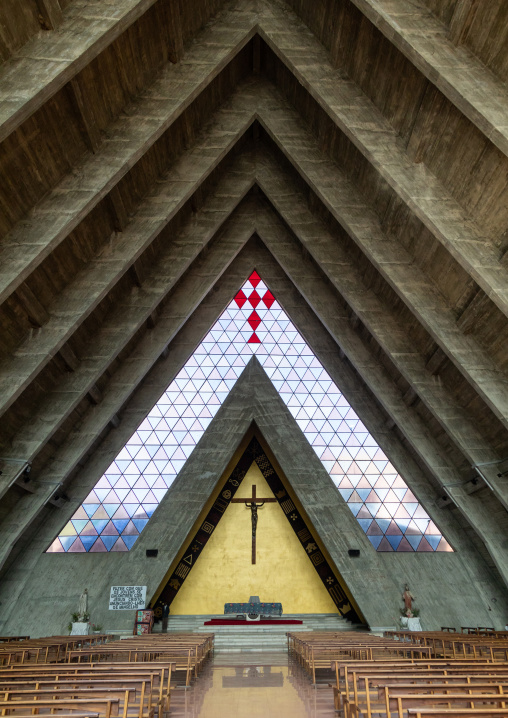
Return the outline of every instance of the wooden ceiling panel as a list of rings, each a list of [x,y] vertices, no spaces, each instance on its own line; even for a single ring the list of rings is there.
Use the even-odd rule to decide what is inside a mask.
[[[159,1],[153,5],[134,23],[80,72],[76,78],[80,84],[87,102],[92,106],[98,129],[103,132],[118,116],[123,109],[141,92],[145,89],[170,59],[168,29],[172,24],[168,14],[176,14],[175,3],[170,8],[170,3]]]
[[[0,236],[4,236],[24,215],[76,165],[88,149],[81,133],[69,96],[63,89],[55,95],[21,126],[0,144]]]
[[[182,38],[185,44],[192,40],[200,29],[217,13],[225,6],[224,0],[190,0],[162,0],[161,5],[170,7],[175,6],[178,8],[178,14],[180,18]]]
[[[491,0],[484,2],[474,2],[472,16],[462,40],[469,49],[504,82],[508,81],[508,54],[506,50],[508,43],[508,7],[505,0]]]
[[[39,11],[36,0],[27,0],[25,3],[18,0],[4,0],[0,5],[0,62],[7,59],[35,34],[41,31],[41,26],[38,18]]]
[[[457,200],[468,214],[481,228],[482,235],[498,247],[500,237],[508,227],[508,158],[476,127],[434,86],[429,85],[421,104],[409,143],[408,151],[427,166]]]
[[[289,4],[304,20],[330,52],[332,64],[343,71],[354,81],[376,106],[399,134],[405,139],[409,136],[417,114],[428,81],[414,65],[348,0],[337,2],[323,2],[317,7],[301,0],[290,0]]]
[[[0,321],[2,341],[0,343],[0,358],[8,357],[11,353],[22,341],[27,334],[33,331],[33,327],[28,318],[27,313],[16,294],[12,294],[0,307]]]
[[[445,26],[449,27],[453,17],[455,9],[461,2],[461,0],[423,0],[424,3],[429,9]]]

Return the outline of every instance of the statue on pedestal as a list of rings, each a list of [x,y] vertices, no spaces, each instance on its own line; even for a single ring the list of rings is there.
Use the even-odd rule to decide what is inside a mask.
[[[412,603],[415,599],[415,598],[411,593],[407,584],[406,583],[404,590],[404,594],[403,592],[402,598],[404,602],[405,610],[405,615],[409,618],[413,618]]]
[[[88,620],[88,592],[87,588],[85,588],[79,599],[78,612],[79,620],[84,622],[84,621]]]

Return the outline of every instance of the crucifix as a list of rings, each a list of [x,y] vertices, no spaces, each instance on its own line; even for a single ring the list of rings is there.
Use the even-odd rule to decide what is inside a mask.
[[[252,487],[252,496],[244,499],[235,498],[231,499],[231,503],[243,503],[251,510],[252,532],[252,564],[256,564],[256,535],[258,516],[258,509],[262,507],[266,503],[276,502],[278,500],[274,498],[257,498],[256,493],[256,486],[255,483]]]

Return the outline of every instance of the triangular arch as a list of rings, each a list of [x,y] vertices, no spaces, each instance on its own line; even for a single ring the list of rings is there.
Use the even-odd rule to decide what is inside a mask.
[[[257,356],[266,373],[334,482],[376,551],[428,552],[453,550],[333,381],[255,269],[239,290],[170,385],[48,549],[50,553],[128,551],[133,545],[253,354]]]
[[[156,615],[162,615],[162,604],[171,605],[205,548],[235,496],[252,463],[257,465],[293,531],[326,590],[340,613],[354,623],[362,623],[364,620],[342,577],[326,551],[317,532],[310,522],[299,502],[291,491],[287,481],[271,459],[270,454],[260,435],[259,430],[255,429],[253,436],[248,437],[240,456],[232,468],[226,472],[222,479],[214,500],[200,518],[197,528],[188,535],[179,556],[165,576],[151,601],[151,607],[155,609]]]

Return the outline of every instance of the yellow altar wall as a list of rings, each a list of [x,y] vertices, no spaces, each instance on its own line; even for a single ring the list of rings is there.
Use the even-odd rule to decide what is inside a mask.
[[[256,565],[251,564],[251,511],[242,504],[230,504],[194,566],[171,605],[171,615],[200,614],[222,614],[225,602],[246,602],[251,595],[258,595],[261,601],[281,602],[285,613],[338,613],[335,606],[278,503],[268,503],[258,510]],[[244,498],[250,496],[255,483],[258,497],[274,497],[269,487],[257,466],[252,464],[236,493],[234,498]]]

